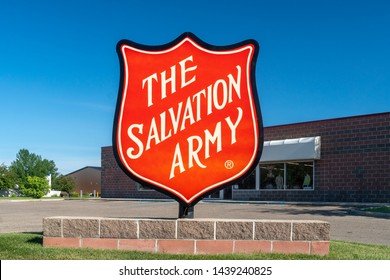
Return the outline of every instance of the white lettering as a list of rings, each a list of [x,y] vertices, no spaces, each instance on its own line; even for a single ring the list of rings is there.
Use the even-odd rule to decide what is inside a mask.
[[[204,161],[211,157],[211,145],[215,146],[214,154],[223,150],[222,141],[222,137],[225,137],[222,133],[222,126],[225,122],[218,122],[215,127],[212,134],[209,129],[204,129],[202,137],[198,135],[194,135],[187,138],[187,146],[183,149],[188,148],[188,156],[187,169],[191,168],[196,165],[201,168],[208,168]],[[175,149],[169,179],[175,178],[175,169],[179,166],[179,172],[182,173],[186,170],[182,156],[182,148],[177,142]],[[242,108],[237,107],[238,112],[238,116],[235,122],[233,123],[230,117],[225,118],[226,124],[227,124],[231,131],[230,136],[231,136],[230,143],[231,145],[236,143],[236,132],[240,122],[242,118],[243,113]]]
[[[180,120],[180,116],[183,103],[184,102],[179,102],[177,112],[175,117],[175,112],[173,111],[173,107],[169,108],[168,112],[169,111],[173,127],[174,132],[172,133],[176,134],[178,130],[178,125]]]
[[[145,86],[145,82],[147,82],[147,88],[148,102],[148,106],[149,108],[152,104],[153,105],[152,95],[153,91],[153,87],[152,86],[153,80],[158,81],[157,74],[155,73],[150,76],[144,79],[142,85],[143,90]]]
[[[193,167],[194,163],[192,162],[195,161],[199,167],[200,166],[201,168],[205,168],[207,167],[200,162],[198,154],[202,148],[202,144],[203,142],[201,137],[197,136],[192,136],[188,138],[187,137],[188,147],[188,153],[189,161],[188,166],[189,168]],[[194,149],[194,142],[195,140],[198,144],[196,149]]]
[[[179,167],[180,173],[184,172],[185,170],[183,160],[181,154],[180,146],[179,143],[177,143],[175,149],[174,155],[171,167],[170,175],[169,179],[172,179],[175,175],[175,173],[174,172],[176,167]]]
[[[171,137],[172,133],[171,128],[168,132],[168,134],[166,134],[166,112],[164,112],[160,114],[160,131],[161,129],[160,140],[161,142]]]
[[[166,91],[167,85],[169,82],[171,85],[171,94],[175,93],[176,91],[176,67],[175,65],[171,67],[171,74],[170,78],[166,78],[166,71],[163,71],[161,74],[161,100],[167,97]]]
[[[185,126],[186,120],[189,120],[191,126],[194,122],[195,124],[195,120],[193,114],[191,103],[191,99],[189,98],[188,98],[186,103],[186,107],[185,107],[182,119],[181,131],[185,129]]]
[[[206,94],[205,89],[201,90],[203,91],[200,91],[193,95],[193,99],[191,100],[195,101],[196,99],[196,113],[197,117],[196,120],[197,122],[201,120],[201,100],[200,95],[202,94],[204,98]]]
[[[237,76],[235,81],[231,73],[228,75],[229,81],[229,102],[230,104],[233,100],[232,95],[232,88],[233,86],[239,99],[241,99],[240,87],[241,81],[241,68],[238,64],[236,67],[238,71],[237,72]]]
[[[205,157],[207,160],[210,156],[210,143],[215,144],[216,141],[217,143],[217,150],[215,151],[220,152],[222,149],[222,139],[221,122],[218,122],[216,126],[213,134],[212,135],[208,129],[205,130]]]
[[[160,73],[160,85],[161,89],[160,98],[162,100],[166,98],[168,93],[167,89],[167,85],[170,84],[170,94],[176,93],[176,65],[170,66],[170,75],[171,76],[167,77],[167,70],[165,70]],[[186,78],[188,73],[197,70],[197,64],[191,67],[187,67],[188,61],[193,62],[193,56],[189,56],[179,62],[180,67],[181,71],[180,70],[181,76],[181,81],[180,88],[183,88],[196,81],[196,77],[195,73],[188,81]],[[148,102],[148,107],[153,106],[153,81],[159,82],[158,78],[157,73],[155,73],[142,80],[142,89],[144,89],[146,84],[147,90]]]
[[[138,152],[135,154],[133,154],[133,153],[135,149],[132,147],[128,148],[127,151],[127,156],[132,159],[136,159],[140,157],[142,155],[143,151],[143,144],[141,140],[134,135],[133,130],[134,129],[138,129],[138,131],[141,135],[142,134],[143,126],[143,124],[134,124],[130,125],[127,131],[127,133],[130,139],[134,141],[138,148]]]
[[[151,146],[151,140],[153,139],[155,140],[155,144],[156,146],[160,142],[158,130],[155,119],[153,116],[151,123],[149,131],[147,143],[146,148],[145,150],[149,150]]]
[[[127,134],[132,143],[125,153],[131,159],[137,159],[146,151],[193,125],[216,111],[225,109],[226,106],[241,98],[241,67],[236,64],[235,75],[231,73],[193,94],[182,91],[178,92],[183,95],[182,101],[164,111],[159,113],[159,117],[151,117],[149,124],[132,124],[128,127]],[[237,130],[243,117],[243,108],[237,107],[237,112],[236,118],[234,113],[217,122],[213,121],[215,125],[214,129],[207,128],[203,130],[201,135],[188,135],[186,141],[178,140],[175,146],[171,164],[169,180],[180,174],[195,166],[207,168],[207,159],[223,150],[223,145],[234,145],[237,141]],[[152,106],[158,97],[162,100],[177,92],[177,87],[183,88],[195,82],[196,78],[195,70],[199,67],[194,63],[192,54],[166,70],[159,73],[155,73],[142,80],[142,88],[147,94],[147,107]],[[176,71],[176,65],[180,65],[180,73]],[[155,89],[160,87],[161,92],[156,93]],[[230,140],[223,139],[230,136]],[[144,130],[148,134],[143,135]],[[179,78],[181,84],[177,83]]]
[[[230,116],[226,118],[225,119],[228,125],[231,130],[231,144],[234,144],[236,141],[236,131],[237,127],[240,122],[242,118],[243,112],[242,108],[238,107],[237,108],[238,112],[238,116],[236,122],[233,124],[230,118]]]
[[[196,75],[195,75],[188,81],[186,81],[186,73],[197,69],[197,65],[196,65],[192,67],[186,68],[186,62],[189,61],[193,62],[193,56],[190,56],[185,59],[179,62],[179,63],[181,67],[181,88],[183,88],[188,85],[192,83],[196,80]]]
[[[225,80],[220,79],[216,81],[213,88],[213,100],[215,108],[219,110],[223,109],[226,105],[228,100],[227,84],[226,84]],[[222,92],[218,90],[219,85],[222,85]],[[222,97],[222,101],[220,104],[219,101],[219,97]],[[218,93],[221,92],[221,94]]]

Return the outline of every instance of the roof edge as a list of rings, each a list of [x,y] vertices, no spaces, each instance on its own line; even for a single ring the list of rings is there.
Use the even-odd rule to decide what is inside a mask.
[[[102,168],[99,166],[86,166],[84,167],[79,169],[64,175],[64,176],[68,176],[80,171],[85,169],[90,168],[95,169],[100,171]]]
[[[347,119],[352,119],[366,117],[371,117],[383,115],[389,115],[390,117],[390,112],[380,112],[382,113],[378,113],[368,114],[358,115],[342,117],[333,118],[316,120],[299,122],[294,123],[290,123],[278,125],[264,126],[264,128],[268,128],[279,127],[295,125],[306,124],[310,123],[323,122],[340,120]]]

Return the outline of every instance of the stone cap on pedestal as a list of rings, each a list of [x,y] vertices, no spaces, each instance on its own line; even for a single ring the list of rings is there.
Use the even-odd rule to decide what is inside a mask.
[[[240,240],[260,240],[317,241],[319,240],[326,241],[330,240],[330,224],[327,222],[312,220],[245,220],[241,219],[237,220],[233,219],[142,219],[108,218],[70,217],[51,217],[43,219],[43,232],[45,237],[77,237],[100,238],[143,239],[192,239],[225,240],[229,239]]]

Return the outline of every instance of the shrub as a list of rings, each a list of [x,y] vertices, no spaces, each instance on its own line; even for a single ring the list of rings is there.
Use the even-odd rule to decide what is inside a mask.
[[[47,182],[45,178],[28,176],[25,184],[20,187],[21,191],[21,192],[24,196],[36,198],[40,198],[47,194],[50,190],[50,187]]]
[[[73,178],[68,176],[64,176],[62,175],[58,177],[53,181],[53,185],[52,188],[60,191],[65,192],[69,195],[68,196],[73,192],[76,186]]]

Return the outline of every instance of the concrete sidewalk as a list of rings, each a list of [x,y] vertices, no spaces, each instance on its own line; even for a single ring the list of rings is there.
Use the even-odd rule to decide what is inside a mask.
[[[355,204],[309,204],[271,203],[235,202],[202,201],[195,206],[195,218],[202,218],[260,219],[273,220],[320,220],[329,222],[331,226],[331,240],[340,240],[376,244],[390,245],[390,216],[366,213],[358,210],[363,205]],[[0,200],[0,232],[42,232],[42,221],[43,217],[62,216],[113,217],[136,218],[169,218],[176,219],[178,215],[178,203],[171,200],[115,200],[94,199],[90,200],[43,200],[21,201]]]

